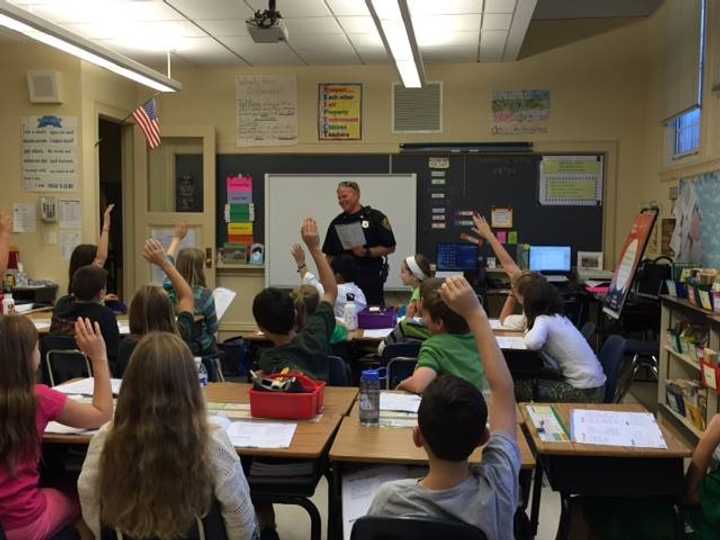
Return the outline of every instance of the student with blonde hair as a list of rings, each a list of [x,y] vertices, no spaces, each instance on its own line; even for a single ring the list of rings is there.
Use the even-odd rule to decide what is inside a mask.
[[[113,421],[103,426],[91,441],[78,483],[83,518],[97,538],[103,526],[115,529],[121,533],[136,538],[173,539],[183,537],[210,509],[213,499],[217,499],[229,540],[248,540],[256,537],[256,520],[248,485],[238,456],[224,429],[208,422],[205,404],[191,352],[178,335],[164,332],[152,332],[143,337],[136,347],[124,376]]]
[[[0,316],[0,434],[0,522],[8,540],[41,540],[52,537],[66,527],[73,524],[79,516],[79,507],[75,494],[40,486],[41,437],[49,421],[57,421],[67,426],[91,429],[99,427],[112,417],[113,407],[107,354],[99,325],[86,319],[79,319],[75,322],[77,347],[91,360],[94,376],[94,393],[91,403],[82,403],[35,381],[40,361],[37,330],[30,319],[19,315]]]
[[[194,298],[194,314],[202,317],[201,329],[198,335],[194,336],[191,348],[193,354],[205,356],[215,352],[216,346],[216,334],[219,327],[212,290],[208,289],[204,269],[206,259],[204,252],[197,248],[189,248],[179,249],[181,243],[187,235],[188,227],[184,222],[175,226],[172,240],[167,252],[168,257],[174,264],[180,274],[192,289]],[[177,293],[171,281],[166,280],[163,287],[169,292],[172,302],[177,303]]]

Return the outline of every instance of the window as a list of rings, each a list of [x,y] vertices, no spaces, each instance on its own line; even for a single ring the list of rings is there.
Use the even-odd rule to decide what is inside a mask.
[[[707,0],[700,0],[700,30],[699,34],[700,44],[699,48],[700,52],[698,82],[698,102],[699,106],[679,115],[672,120],[669,125],[673,133],[673,148],[672,155],[673,159],[678,159],[696,152],[700,148],[701,130],[701,114],[703,91],[703,76],[705,60],[706,18]]]

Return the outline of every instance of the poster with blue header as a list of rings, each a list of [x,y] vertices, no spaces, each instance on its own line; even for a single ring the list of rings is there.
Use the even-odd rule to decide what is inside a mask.
[[[72,192],[77,191],[80,166],[79,159],[78,118],[73,116],[42,115],[25,117],[22,121],[23,159],[23,187],[26,192]]]

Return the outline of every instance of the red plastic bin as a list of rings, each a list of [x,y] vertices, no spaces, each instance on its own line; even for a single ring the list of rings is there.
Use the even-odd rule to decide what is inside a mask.
[[[300,382],[306,392],[302,393],[295,393],[260,391],[250,388],[249,393],[251,416],[259,418],[303,420],[312,418],[323,411],[324,403],[324,390],[326,383],[322,381],[317,381],[301,373],[292,373]],[[288,377],[277,373],[269,375],[269,378]]]

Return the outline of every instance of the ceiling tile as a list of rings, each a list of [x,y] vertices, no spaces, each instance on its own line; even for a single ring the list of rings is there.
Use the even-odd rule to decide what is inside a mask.
[[[408,4],[410,11],[413,16],[417,15],[456,14],[482,13],[484,0],[408,0]]]
[[[488,13],[483,16],[482,25],[483,30],[506,30],[510,28],[512,21],[512,14],[494,13]]]
[[[132,50],[164,51],[169,50],[182,50],[188,46],[187,40],[191,38],[204,38],[208,36],[189,21],[168,21],[138,22],[130,24],[118,24],[118,21],[104,21],[100,22],[62,25],[66,29],[92,40],[110,40],[117,44]]]
[[[335,16],[361,16],[370,15],[366,5],[365,0],[326,0],[327,4]]]
[[[478,14],[469,14],[467,15],[447,15],[425,16],[417,16],[413,17],[413,26],[417,41],[420,47],[440,45],[452,41],[456,35],[470,32],[474,33],[474,40],[477,42],[482,15]]]
[[[455,32],[444,40],[432,45],[420,46],[423,60],[434,62],[451,62],[474,61],[477,53],[479,33],[475,32]]]
[[[485,50],[481,48],[479,56],[479,61],[484,63],[489,62],[502,62],[503,52],[501,51],[489,50]]]
[[[391,60],[385,49],[380,36],[376,34],[348,34],[349,39],[364,63],[370,64],[373,63],[386,63]]]
[[[150,1],[145,0],[143,1],[130,1],[122,2],[124,10],[131,19],[145,21],[160,21],[181,20],[185,19],[182,15],[163,2],[154,0]]]
[[[308,34],[291,37],[289,41],[292,48],[309,64],[355,64],[360,63],[360,61],[344,34],[335,35],[331,34],[326,35]]]
[[[345,32],[349,33],[366,34],[377,33],[377,29],[371,16],[343,16],[337,18]]]
[[[306,17],[302,18],[289,18],[285,19],[289,36],[308,34],[342,34],[342,30],[340,26],[337,22],[334,17]]]
[[[215,40],[209,37],[203,38],[189,38],[187,48],[178,53],[180,56],[196,64],[231,64],[246,65],[244,62],[225,48]]]
[[[285,18],[304,17],[321,17],[331,15],[322,0],[277,0],[277,9]],[[249,5],[255,10],[266,10],[268,7],[268,0],[246,0]],[[236,0],[239,4],[242,0]]]
[[[294,52],[284,43],[260,44],[256,43],[249,38],[230,37],[222,39],[223,43],[229,47],[253,65],[299,65],[303,63]]]
[[[206,31],[216,37],[239,36],[249,37],[249,36],[244,19],[211,19],[206,20],[197,20],[196,23]]]
[[[508,31],[488,31],[482,30],[480,37],[480,42],[481,48],[503,48],[507,39]]]
[[[485,0],[484,13],[513,13],[516,5],[516,0]]]
[[[252,16],[252,10],[241,0],[167,0],[167,2],[178,9],[188,17],[192,19],[244,19]]]

